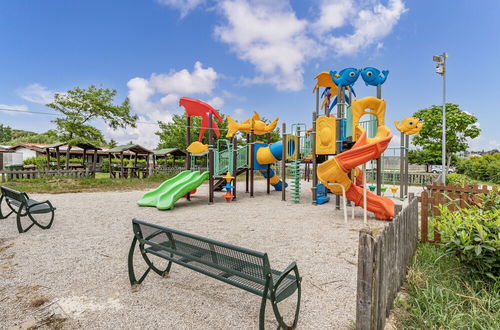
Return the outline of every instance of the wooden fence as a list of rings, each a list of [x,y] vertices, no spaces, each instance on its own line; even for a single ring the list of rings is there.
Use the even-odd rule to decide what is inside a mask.
[[[369,329],[384,329],[386,318],[389,314],[398,291],[402,284],[415,251],[418,239],[418,199],[411,194],[409,205],[396,215],[391,223],[378,233],[372,230],[364,229],[360,231],[358,255],[357,300],[356,315],[356,328],[364,330]]]
[[[14,170],[10,170],[0,171],[2,183],[13,180],[20,179],[32,179],[46,177],[68,177],[77,178],[93,176],[94,173],[89,169],[77,169],[73,170]]]
[[[486,185],[481,186],[475,185],[465,185],[451,184],[445,185],[434,182],[432,185],[427,186],[427,190],[421,193],[421,242],[427,242],[436,243],[440,242],[440,237],[439,233],[435,227],[430,229],[433,233],[433,239],[429,239],[429,217],[441,215],[438,206],[447,204],[450,211],[455,211],[468,205],[469,205],[479,202],[479,194],[488,193],[489,189]]]

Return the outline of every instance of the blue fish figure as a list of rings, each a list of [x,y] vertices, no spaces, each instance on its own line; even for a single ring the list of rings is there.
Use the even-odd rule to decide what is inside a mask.
[[[335,71],[330,71],[330,74],[333,80],[337,86],[348,87],[346,86],[351,86],[355,83],[359,76],[360,72],[360,70],[353,68],[347,68],[342,70],[341,70],[338,75],[339,76],[336,76],[337,72]]]
[[[369,85],[374,86],[379,86],[383,84],[386,80],[389,73],[388,69],[381,72],[377,69],[373,67],[365,67],[361,72],[361,74],[362,78],[367,86]]]

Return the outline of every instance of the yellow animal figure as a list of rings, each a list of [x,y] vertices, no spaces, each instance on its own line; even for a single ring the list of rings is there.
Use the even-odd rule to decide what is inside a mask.
[[[208,152],[208,145],[202,143],[198,141],[195,141],[188,146],[187,150],[189,153],[196,154],[202,154]]]
[[[415,128],[416,128],[417,125],[419,121],[419,119],[414,117],[409,117],[405,119],[404,119],[401,121],[394,121],[394,123],[396,127],[399,131],[404,133]]]
[[[266,123],[261,120],[259,114],[255,111],[254,114],[250,119],[244,121],[239,124],[233,119],[229,116],[227,116],[228,124],[228,132],[226,136],[228,138],[233,137],[236,132],[240,131],[248,133],[253,131],[255,135],[263,135],[274,130],[278,122],[279,118],[275,118],[270,124],[266,125]]]
[[[413,117],[409,117],[401,121],[394,121],[394,123],[397,129],[401,132],[407,135],[412,135],[420,132],[420,131],[423,127],[423,123],[417,118]]]
[[[415,128],[410,130],[405,133],[407,135],[411,135],[418,134],[421,130],[423,128],[424,124],[423,122],[419,122],[416,126]]]
[[[317,79],[317,82],[315,86],[314,85],[313,93],[320,87],[329,87],[331,88],[330,93],[331,91],[332,95],[337,95],[338,93],[338,89],[336,85],[333,81],[329,72],[322,72],[313,79]]]

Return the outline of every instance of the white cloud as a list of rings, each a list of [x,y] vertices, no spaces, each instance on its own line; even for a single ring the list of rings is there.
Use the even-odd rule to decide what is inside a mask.
[[[14,115],[20,112],[24,112],[28,111],[28,107],[25,105],[12,105],[0,104],[0,110],[5,110],[1,112],[3,113],[10,114],[10,115]]]
[[[204,68],[200,62],[196,62],[191,73],[186,68],[176,72],[172,71],[168,73],[154,73],[148,78],[136,77],[129,80],[127,84],[128,90],[128,96],[132,111],[139,114],[139,120],[136,128],[131,128],[114,130],[110,129],[107,130],[107,136],[116,140],[120,143],[127,143],[131,140],[147,147],[154,148],[159,142],[158,136],[154,134],[158,129],[157,121],[169,122],[172,118],[173,114],[183,112],[179,106],[179,100],[181,96],[191,96],[196,95],[211,96],[206,102],[217,108],[221,107],[224,103],[224,99],[219,96],[212,96],[219,75],[212,67]]]
[[[180,11],[182,18],[186,15],[192,10],[205,2],[205,0],[157,0],[157,2],[163,5],[169,6],[174,8]]]
[[[50,90],[46,87],[37,83],[34,83],[29,85],[24,88],[18,90],[17,92],[20,97],[28,101],[33,103],[45,105],[52,102],[54,97],[54,92]]]
[[[197,93],[198,94],[210,94],[215,87],[215,83],[218,77],[217,72],[211,67],[204,69],[202,63],[196,61],[193,72],[191,73],[186,69],[176,72],[172,72],[165,74],[157,74],[153,73],[150,79],[150,84],[152,88],[154,88],[160,92],[166,93],[189,94]]]
[[[272,84],[279,90],[300,90],[303,86],[304,67],[313,59],[324,56],[351,56],[368,49],[374,49],[376,55],[384,45],[382,40],[390,34],[402,16],[407,11],[403,0],[322,0],[314,2],[317,7],[310,10],[315,16],[308,19],[299,18],[288,0],[215,0],[216,6],[226,21],[218,24],[214,31],[216,37],[222,42],[228,44],[231,50],[242,60],[251,63],[257,72],[254,77],[242,79],[244,83],[256,84]],[[182,15],[205,1],[201,0],[158,0],[159,2],[180,10]]]
[[[317,33],[322,34],[329,31],[333,29],[339,28],[347,24],[347,23],[353,16],[355,12],[354,4],[352,1],[338,0],[322,0],[320,3],[320,14],[318,20],[312,24],[312,29]]]
[[[207,103],[213,107],[214,109],[218,109],[223,106],[225,102],[223,98],[218,96],[216,96],[206,101],[206,103]]]
[[[307,20],[298,19],[288,2],[283,0],[272,1],[227,0],[229,1],[221,1],[220,6],[221,11],[227,20],[227,24],[216,26],[215,35],[223,42],[227,43],[240,59],[250,62],[254,65],[259,74],[255,77],[246,81],[252,83],[272,83],[280,90],[299,90],[303,85],[303,66],[308,58],[318,54],[318,45],[305,35],[307,26]]]
[[[377,50],[379,49],[378,42],[391,33],[394,27],[400,19],[401,15],[407,11],[407,10],[402,0],[389,0],[387,5],[383,5],[381,1],[378,0],[366,7],[362,7],[364,2],[360,2],[355,8],[357,14],[349,19],[354,30],[351,34],[343,35],[336,35],[332,34],[325,40],[335,51],[339,55],[353,55],[373,45],[377,45]]]

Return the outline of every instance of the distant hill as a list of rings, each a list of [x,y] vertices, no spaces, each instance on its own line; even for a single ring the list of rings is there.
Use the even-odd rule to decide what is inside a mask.
[[[50,130],[44,133],[37,133],[29,131],[14,129],[12,129],[12,139],[9,141],[2,144],[9,145],[15,145],[23,142],[28,143],[34,143],[49,144],[53,143],[58,142],[58,139],[55,132]]]

